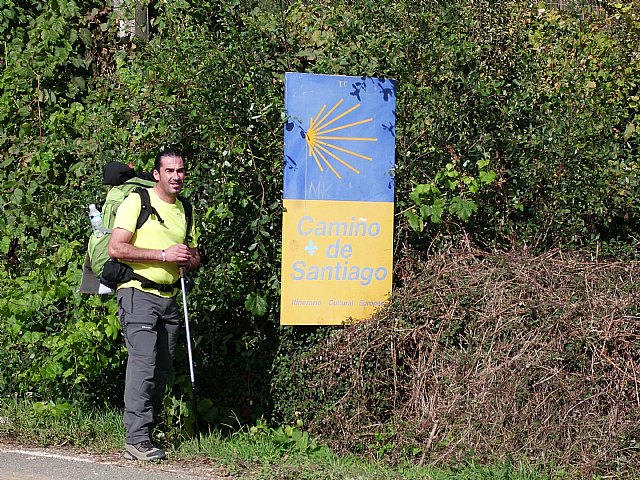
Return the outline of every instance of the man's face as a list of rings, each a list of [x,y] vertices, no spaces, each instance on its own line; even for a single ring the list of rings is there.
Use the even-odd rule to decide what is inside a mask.
[[[161,165],[159,170],[154,170],[153,175],[157,182],[157,187],[169,197],[175,197],[179,194],[183,187],[185,175],[185,170],[183,160],[181,157],[171,156],[169,157],[161,157]]]

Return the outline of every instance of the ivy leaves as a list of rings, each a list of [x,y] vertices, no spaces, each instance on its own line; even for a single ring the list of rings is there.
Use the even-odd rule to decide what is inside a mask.
[[[410,193],[408,198],[416,205],[403,213],[414,231],[423,232],[426,222],[439,224],[446,220],[446,213],[464,222],[468,221],[478,210],[478,203],[474,199],[496,181],[497,176],[495,172],[488,169],[489,160],[480,160],[476,162],[477,175],[474,175],[458,165],[458,155],[453,152],[455,161],[446,164],[444,168],[436,173],[432,182],[425,184],[417,184]]]

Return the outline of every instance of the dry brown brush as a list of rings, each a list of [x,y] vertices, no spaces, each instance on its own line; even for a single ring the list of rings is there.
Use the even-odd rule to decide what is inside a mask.
[[[525,252],[496,255],[467,251],[437,255],[420,262],[407,255],[396,270],[399,279],[391,306],[374,319],[333,331],[327,340],[293,361],[292,368],[298,372],[297,399],[310,428],[336,448],[395,458],[408,455],[421,463],[444,464],[468,459],[501,460],[516,457],[543,464],[561,464],[581,474],[637,472],[640,435],[640,315],[639,262],[599,261],[557,251],[540,256],[530,256]]]

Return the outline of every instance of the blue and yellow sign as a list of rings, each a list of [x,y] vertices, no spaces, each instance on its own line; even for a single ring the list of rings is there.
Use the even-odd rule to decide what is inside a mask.
[[[387,79],[288,73],[285,79],[285,106],[288,116],[284,134],[285,146],[282,276],[281,325],[322,325],[341,324],[350,318],[365,319],[388,300],[392,286],[394,186],[393,181],[395,141],[395,82]]]

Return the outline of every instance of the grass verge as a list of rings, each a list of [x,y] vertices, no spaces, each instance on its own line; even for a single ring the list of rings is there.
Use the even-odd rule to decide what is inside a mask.
[[[419,480],[467,479],[472,480],[557,480],[567,478],[561,470],[545,470],[524,464],[480,465],[473,463],[442,469],[407,464],[391,466],[379,461],[351,455],[337,456],[327,448],[316,443],[297,427],[270,428],[264,425],[250,428],[242,428],[228,435],[218,430],[201,435],[200,441],[186,440],[176,445],[167,445],[170,462],[188,462],[190,473],[198,473],[197,465],[216,465],[228,478],[254,480]],[[90,409],[66,404],[20,401],[0,399],[0,441],[35,447],[67,447],[97,454],[112,454],[121,451],[124,434],[120,412],[110,408]]]

